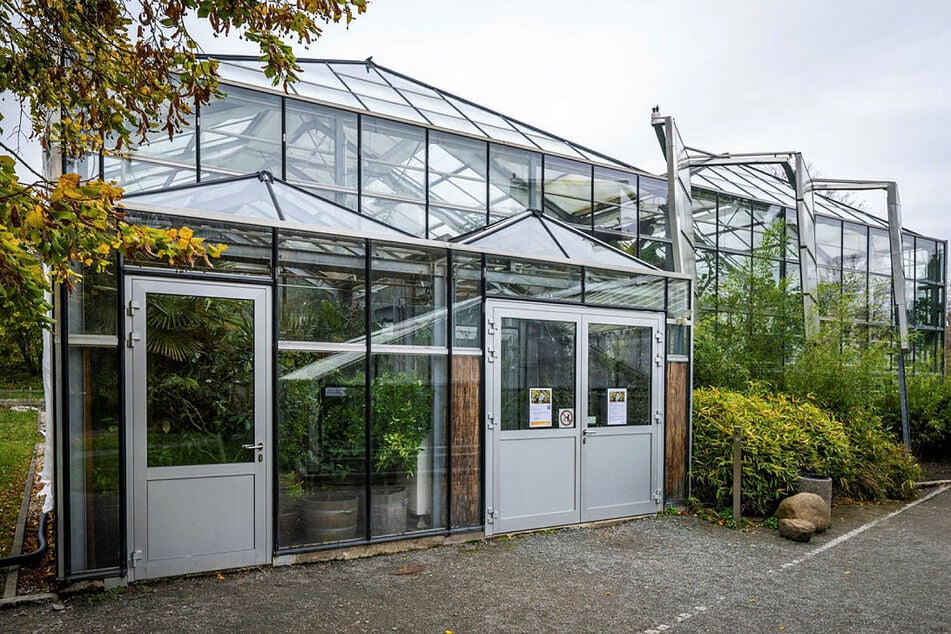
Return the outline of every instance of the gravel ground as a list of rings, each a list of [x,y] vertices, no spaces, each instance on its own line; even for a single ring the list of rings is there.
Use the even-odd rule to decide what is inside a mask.
[[[808,544],[789,543],[767,529],[732,531],[689,516],[651,517],[602,528],[572,528],[357,560],[249,570],[139,584],[99,595],[73,597],[58,605],[22,606],[0,612],[0,631],[204,631],[425,632],[640,632],[653,630],[758,632],[763,631],[949,631],[945,604],[951,593],[951,491],[942,488],[937,495],[891,518],[888,514],[905,506],[900,503],[836,506],[833,528]],[[879,523],[852,538],[813,556],[807,554],[876,518]]]

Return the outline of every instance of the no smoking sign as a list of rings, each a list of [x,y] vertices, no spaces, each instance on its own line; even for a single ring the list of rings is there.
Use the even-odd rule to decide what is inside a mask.
[[[569,428],[574,426],[574,414],[573,409],[559,409],[559,426],[563,428]]]

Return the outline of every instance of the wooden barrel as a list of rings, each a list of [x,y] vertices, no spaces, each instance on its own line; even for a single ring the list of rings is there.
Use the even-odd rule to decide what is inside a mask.
[[[356,537],[358,518],[358,497],[352,494],[331,492],[322,492],[302,502],[303,519],[307,532],[316,542],[328,542],[352,539]]]
[[[406,487],[388,487],[384,488],[374,488],[371,492],[371,529],[374,536],[402,534],[407,531],[407,513],[408,497]]]

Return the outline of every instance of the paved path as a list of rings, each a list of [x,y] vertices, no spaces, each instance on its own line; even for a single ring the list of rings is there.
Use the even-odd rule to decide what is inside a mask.
[[[945,489],[911,507],[899,503],[835,508],[833,529],[805,545],[780,539],[774,531],[740,532],[717,527],[692,517],[653,517],[599,529],[569,529],[351,561],[254,570],[136,585],[115,596],[77,597],[65,601],[66,610],[54,611],[51,605],[19,607],[0,612],[0,631],[171,631],[446,632],[713,632],[951,632],[947,603],[951,597],[951,490]],[[878,522],[851,537],[845,536],[871,522]]]

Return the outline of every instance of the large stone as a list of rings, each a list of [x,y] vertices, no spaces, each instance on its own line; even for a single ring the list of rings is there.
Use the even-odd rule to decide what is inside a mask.
[[[802,493],[807,492],[816,494],[823,498],[827,506],[831,511],[832,487],[832,479],[828,477],[814,474],[800,474],[798,481],[797,492]]]
[[[789,519],[799,519],[813,523],[817,532],[823,532],[831,526],[831,513],[824,500],[819,495],[812,493],[798,493],[782,501],[774,515],[778,520]]]
[[[796,519],[781,519],[778,524],[779,534],[783,537],[794,541],[803,542],[808,542],[816,531],[816,527],[813,523],[806,520]]]

